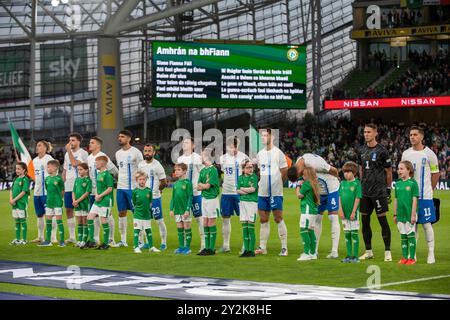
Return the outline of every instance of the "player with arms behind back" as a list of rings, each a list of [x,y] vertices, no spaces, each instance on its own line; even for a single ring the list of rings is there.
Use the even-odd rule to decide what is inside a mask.
[[[360,258],[361,260],[374,258],[372,247],[372,230],[370,224],[370,216],[374,209],[381,227],[383,241],[385,246],[385,254],[384,261],[388,262],[392,261],[392,257],[390,249],[391,241],[391,232],[387,218],[388,209],[388,202],[390,198],[392,179],[392,164],[387,149],[377,142],[376,138],[378,134],[378,130],[375,124],[370,123],[365,125],[364,130],[364,135],[365,143],[358,151],[358,159],[360,167],[360,173],[362,189],[362,196],[360,204],[363,237],[366,249],[366,251]]]
[[[242,163],[243,170],[243,174],[238,177],[237,192],[240,196],[240,200],[239,205],[240,209],[240,219],[243,229],[244,250],[240,256],[241,257],[255,257],[255,244],[256,242],[255,225],[257,213],[257,205],[258,197],[257,193],[258,187],[258,177],[253,173],[254,169],[254,164],[248,159]]]
[[[139,170],[148,174],[147,186],[153,191],[153,199],[151,203],[151,210],[152,216],[157,222],[159,229],[161,240],[160,250],[165,250],[167,246],[167,229],[164,221],[161,196],[161,193],[167,185],[166,175],[163,167],[160,162],[156,159],[154,157],[156,153],[156,147],[151,144],[146,144],[144,147],[143,154],[144,160],[138,164],[138,170]],[[143,248],[148,248],[144,246]]]
[[[274,145],[274,138],[271,129],[265,129],[261,135],[264,148],[257,153],[257,163],[260,169],[260,179],[258,187],[258,213],[260,217],[261,224],[260,235],[260,245],[254,254],[267,254],[267,243],[270,233],[270,226],[269,222],[270,212],[273,212],[274,219],[278,226],[278,233],[281,244],[281,250],[279,256],[288,256],[287,239],[287,228],[282,216],[283,212],[283,183],[286,179],[287,175],[288,165],[285,156],[281,150]]]
[[[419,188],[417,183],[413,177],[414,175],[414,169],[412,163],[408,161],[400,161],[398,168],[399,180],[396,181],[395,188],[394,213],[394,221],[397,225],[399,231],[401,235],[402,258],[398,263],[401,264],[411,265],[416,263],[415,257],[416,251],[415,227],[417,220],[417,202],[419,194]]]
[[[222,171],[224,172],[221,199],[220,203],[222,219],[222,224],[223,244],[221,252],[230,252],[231,219],[232,215],[240,216],[240,199],[242,198],[237,191],[238,178],[243,174],[243,169],[242,164],[249,158],[244,153],[239,151],[240,140],[234,136],[229,136],[226,141],[226,153],[220,157],[220,166]]]
[[[435,263],[434,246],[434,231],[432,225],[436,220],[436,210],[433,199],[433,191],[436,187],[439,180],[439,169],[437,155],[429,148],[424,146],[423,142],[424,136],[424,132],[422,128],[414,126],[410,128],[409,136],[412,147],[402,153],[402,161],[409,161],[413,164],[414,170],[414,178],[417,182],[419,186],[418,215],[415,234],[418,241],[418,233],[417,226],[422,223],[428,248],[428,254],[427,263],[431,264]]]
[[[183,140],[182,146],[183,154],[177,159],[177,163],[183,163],[187,165],[187,169],[186,178],[191,181],[193,186],[193,190],[192,209],[193,215],[197,223],[201,242],[200,253],[205,247],[205,238],[203,222],[202,211],[202,201],[201,192],[197,189],[197,185],[200,171],[203,167],[201,156],[197,153],[194,152],[195,145],[193,139],[189,138]]]
[[[148,243],[149,248],[149,252],[161,252],[153,246],[153,240],[151,226],[151,216],[150,212],[152,200],[152,190],[146,186],[146,184],[148,177],[146,173],[139,170],[135,175],[137,186],[133,191],[132,198],[134,209],[133,215],[135,220],[133,221],[134,227],[134,253],[140,253],[142,252],[138,245],[139,241],[139,235],[141,231],[145,232]]]
[[[15,231],[16,235],[15,239],[11,243],[11,245],[23,245],[27,244],[27,211],[30,182],[30,180],[27,174],[27,165],[23,162],[18,162],[16,165],[16,178],[14,179],[12,187],[10,191],[10,204],[12,207],[12,215],[15,220]],[[22,230],[22,239],[20,239],[20,233]]]
[[[178,180],[174,183],[173,188],[170,206],[170,216],[175,217],[177,226],[179,247],[175,250],[175,254],[187,254],[191,253],[190,247],[192,238],[191,223],[192,219],[190,213],[192,204],[193,192],[192,182],[186,178],[187,166],[185,163],[179,163],[174,166],[174,172],[175,176]]]
[[[342,169],[344,173],[345,180],[341,182],[339,190],[340,200],[340,205],[339,214],[342,221],[344,233],[347,253],[346,257],[341,261],[345,263],[358,263],[359,261],[358,255],[359,249],[359,210],[360,200],[362,196],[361,184],[359,179],[355,178],[358,171],[358,165],[355,163],[350,161],[345,163]]]
[[[215,246],[217,234],[216,220],[219,215],[219,178],[217,168],[213,165],[212,149],[205,148],[202,153],[202,162],[205,167],[200,172],[197,186],[197,190],[202,191],[202,211],[205,239],[205,249],[197,254],[201,256],[215,255]]]
[[[116,198],[117,196],[117,206],[119,213],[119,228],[121,240],[116,246],[119,247],[127,247],[127,210],[133,211],[132,198],[132,191],[136,186],[136,182],[134,176],[138,169],[138,165],[143,159],[142,153],[136,148],[131,145],[132,133],[128,130],[123,130],[119,132],[118,141],[121,148],[117,151],[115,156],[119,171]]]

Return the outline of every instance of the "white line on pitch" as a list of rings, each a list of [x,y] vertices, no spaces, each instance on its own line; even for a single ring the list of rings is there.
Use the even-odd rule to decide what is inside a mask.
[[[422,278],[410,280],[395,282],[383,284],[378,285],[377,287],[382,287],[398,285],[410,283],[419,282],[424,281],[433,280],[450,277],[450,275],[441,275],[443,276],[439,276],[424,278]],[[361,289],[373,289],[373,287],[364,287]]]

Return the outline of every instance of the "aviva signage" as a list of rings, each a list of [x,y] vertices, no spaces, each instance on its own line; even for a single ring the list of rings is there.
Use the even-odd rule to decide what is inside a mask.
[[[103,129],[116,129],[117,105],[117,77],[119,76],[118,71],[117,59],[112,55],[102,55],[101,58],[101,68],[100,72],[101,80],[101,125]]]
[[[377,29],[355,30],[351,32],[351,38],[354,39],[379,38],[413,36],[431,35],[446,34],[450,34],[450,24],[444,25],[424,26],[407,28]]]

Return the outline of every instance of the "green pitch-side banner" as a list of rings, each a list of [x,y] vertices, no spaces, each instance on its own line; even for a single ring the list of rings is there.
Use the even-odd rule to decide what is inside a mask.
[[[24,99],[29,97],[29,76],[30,54],[30,46],[12,46],[14,47],[0,48],[0,101],[19,99]]]
[[[86,40],[76,40],[62,43],[50,44],[44,44],[40,46],[41,62],[41,96],[69,95],[72,93],[79,93],[88,90],[87,50]]]
[[[218,44],[195,42],[167,42],[153,41],[152,46],[152,107],[196,107],[219,108],[253,108],[306,109],[306,50],[305,46],[287,45],[222,44]]]

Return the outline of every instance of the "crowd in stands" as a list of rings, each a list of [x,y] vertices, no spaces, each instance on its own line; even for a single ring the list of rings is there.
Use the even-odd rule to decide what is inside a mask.
[[[280,149],[284,151],[289,157],[295,161],[302,153],[315,153],[325,158],[329,163],[338,168],[342,168],[343,164],[347,161],[351,160],[353,161],[357,160],[357,148],[364,143],[363,131],[364,125],[363,121],[357,122],[344,118],[336,118],[327,123],[319,125],[315,123],[306,124],[304,123],[290,123],[286,130],[281,130]],[[393,163],[393,167],[394,177],[397,177],[396,169],[401,158],[402,152],[410,147],[408,132],[408,126],[400,123],[391,122],[393,123],[378,123],[378,128],[379,136],[378,141],[387,148],[391,156]],[[450,179],[450,151],[449,128],[437,125],[431,125],[423,126],[425,130],[425,145],[431,148],[438,156],[442,179]]]
[[[331,100],[355,98],[380,98],[403,97],[432,96],[441,95],[447,93],[450,89],[450,58],[448,50],[440,50],[434,58],[425,51],[420,53],[415,50],[409,51],[408,56],[409,60],[413,63],[414,68],[409,68],[398,80],[390,84],[375,88],[360,88],[360,92],[356,97],[351,95],[349,91],[339,86],[328,90],[325,95],[325,100]],[[378,51],[369,56],[369,63],[377,68],[384,63],[385,53]]]
[[[423,23],[423,15],[420,9],[413,9],[405,8],[399,9],[394,8],[392,9],[382,9],[381,16],[381,28],[393,28],[408,27],[420,25]]]
[[[407,97],[428,96],[441,95],[449,90],[449,79],[450,75],[448,51],[440,51],[434,59],[424,51],[420,54],[416,51],[409,51],[409,59],[414,63],[417,68],[413,69],[409,69],[395,82],[387,86],[386,85],[379,89],[368,88],[362,97],[367,98]]]

